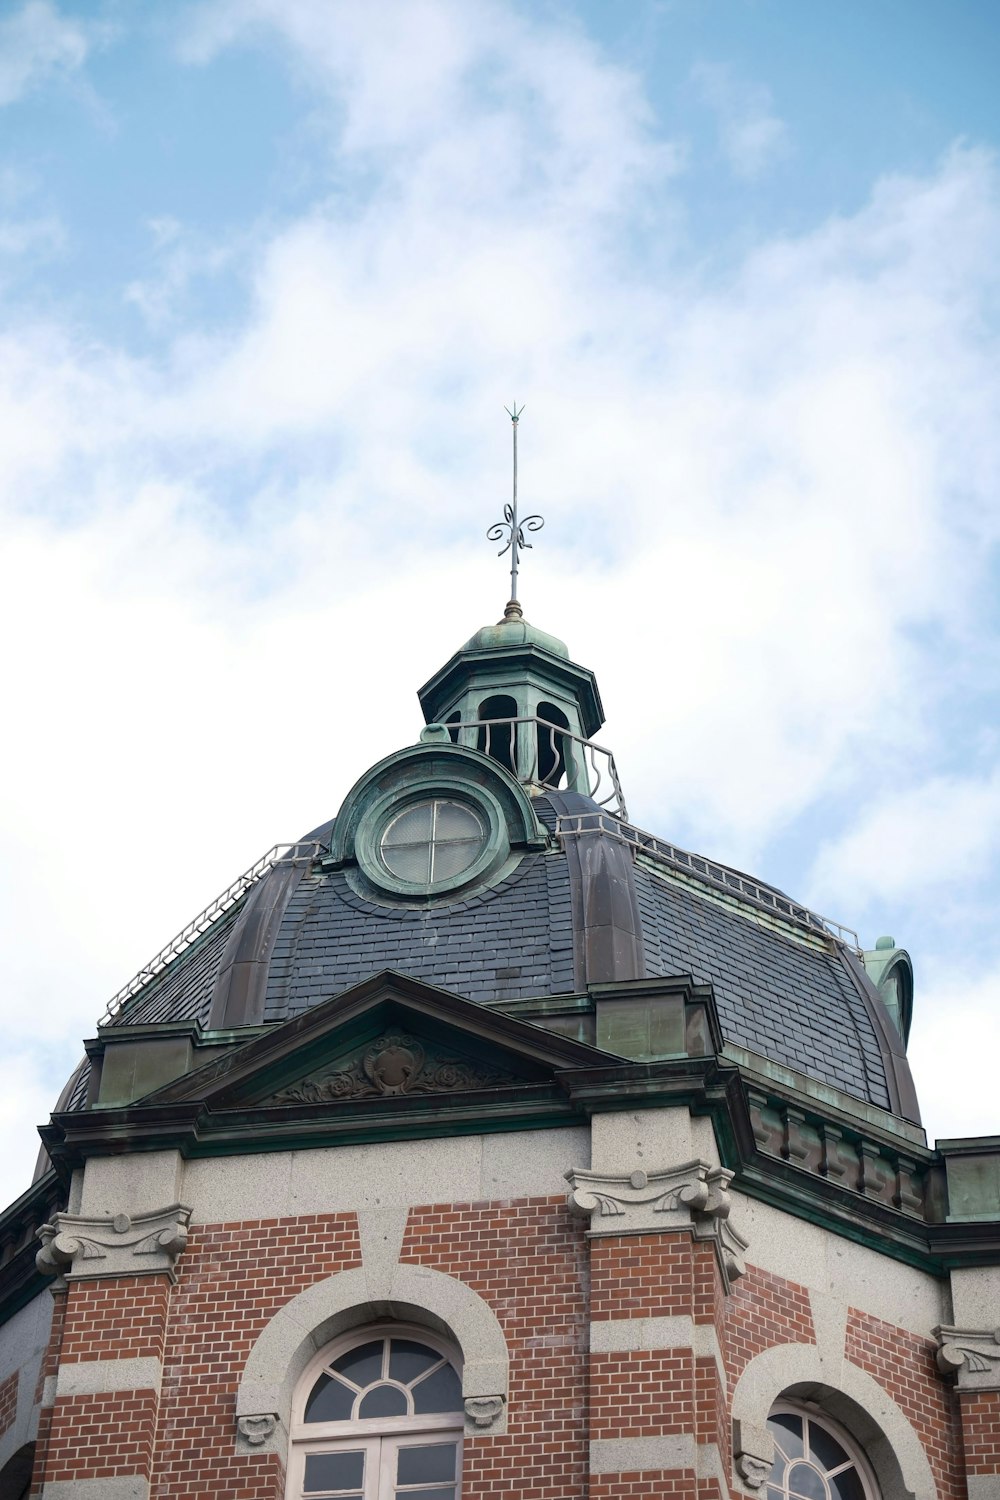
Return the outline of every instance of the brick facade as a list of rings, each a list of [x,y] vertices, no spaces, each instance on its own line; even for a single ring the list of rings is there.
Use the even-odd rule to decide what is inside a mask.
[[[936,1344],[852,1309],[846,1332],[846,1357],[873,1376],[907,1412],[931,1462],[941,1500],[963,1500],[966,1492],[959,1414],[954,1393],[941,1379],[935,1363]]]
[[[489,1305],[502,1327],[511,1359],[507,1431],[466,1437],[462,1500],[628,1500],[656,1496],[718,1500],[745,1493],[731,1486],[731,1394],[748,1363],[763,1351],[784,1344],[813,1345],[815,1338],[808,1288],[753,1267],[727,1292],[713,1247],[681,1231],[588,1238],[586,1225],[559,1197],[543,1197],[410,1208],[399,1260],[459,1279]],[[304,1288],[362,1265],[357,1216],[341,1213],[210,1225],[194,1229],[176,1267],[176,1285],[164,1276],[72,1281],[55,1322],[45,1369],[50,1374],[94,1361],[161,1360],[161,1387],[58,1396],[41,1421],[33,1495],[54,1481],[133,1475],[148,1478],[150,1500],[283,1500],[285,1471],[277,1453],[248,1451],[235,1441],[235,1398],[246,1359],[268,1321]],[[958,1400],[935,1368],[933,1344],[869,1315],[850,1312],[843,1355],[879,1382],[908,1414],[931,1463],[941,1500],[965,1500],[962,1420],[969,1472],[994,1474],[1000,1467],[1000,1397],[989,1393]],[[615,1456],[633,1441],[690,1444],[691,1459],[676,1467],[614,1468]],[[631,1348],[637,1319],[643,1328],[703,1329],[703,1343]]]
[[[7,1432],[14,1422],[18,1397],[19,1371],[15,1371],[0,1383],[0,1436]]]

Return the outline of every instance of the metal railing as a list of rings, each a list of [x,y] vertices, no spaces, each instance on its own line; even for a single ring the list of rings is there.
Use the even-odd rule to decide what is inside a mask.
[[[794,924],[826,937],[830,937],[861,954],[859,935],[851,928],[817,913],[773,888],[758,882],[736,870],[681,848],[665,840],[603,813],[563,815],[558,818],[556,831],[558,838],[600,832],[622,840],[635,850],[683,872],[708,885]]]
[[[566,727],[537,716],[467,720],[443,724],[454,743],[482,751],[503,765],[524,784],[546,790],[572,790],[586,794],[615,817],[627,818],[626,805],[614,758],[610,750],[575,734]]]
[[[121,1010],[124,1004],[154,979],[165,967],[194,943],[243,897],[252,886],[278,864],[304,859],[313,860],[324,846],[318,840],[274,845],[237,878],[201,912],[190,921],[112,997],[99,1024],[108,1024]]]

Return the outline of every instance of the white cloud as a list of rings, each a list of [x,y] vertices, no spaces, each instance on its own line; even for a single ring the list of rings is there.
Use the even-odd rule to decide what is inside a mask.
[[[977,972],[965,954],[961,966],[931,970],[927,984],[921,983],[915,996],[913,1024],[908,1052],[928,1139],[997,1134],[996,1047],[1000,1009],[1000,968]]]
[[[28,0],[20,9],[0,20],[0,106],[12,104],[52,78],[72,74],[83,67],[91,48],[92,34],[89,26],[60,12],[49,0]]]
[[[984,881],[1000,849],[1000,769],[983,776],[934,776],[912,787],[895,792],[862,811],[854,823],[840,838],[824,843],[817,857],[812,880],[822,900],[852,897],[857,904],[921,897],[958,885],[973,886]]]
[[[65,243],[65,232],[61,222],[54,214],[35,218],[0,218],[0,256],[19,258],[28,255],[42,256],[54,253],[62,249]]]
[[[739,78],[730,67],[723,64],[702,62],[692,70],[692,79],[699,94],[715,115],[720,149],[734,174],[749,181],[755,178],[788,151],[788,132],[785,122],[774,112],[772,94],[765,86]]]
[[[637,228],[670,221],[676,153],[657,133],[638,83],[576,34],[490,4],[406,5],[389,37],[376,7],[257,1],[189,14],[188,53],[205,64],[223,44],[280,41],[325,114],[333,190],[223,263],[245,282],[246,316],[212,337],[185,319],[182,288],[220,253],[160,225],[165,277],[134,292],[173,335],[163,358],[145,360],[59,324],[0,323],[0,630],[16,645],[8,686],[16,730],[5,739],[0,833],[9,877],[0,942],[12,1044],[29,1047],[39,1013],[69,1036],[88,1035],[107,995],[258,852],[332,814],[356,774],[418,731],[415,687],[505,601],[505,573],[482,536],[507,496],[510,436],[501,403],[525,399],[521,476],[525,502],[548,518],[523,573],[527,612],[599,672],[615,750],[636,818],[743,863],[832,787],[847,796],[917,741],[931,764],[942,748],[935,651],[982,626],[998,470],[995,296],[1000,255],[1000,186],[991,160],[959,151],[925,177],[883,182],[861,213],[756,249],[724,284],[706,284],[664,237],[654,274],[635,250]]]

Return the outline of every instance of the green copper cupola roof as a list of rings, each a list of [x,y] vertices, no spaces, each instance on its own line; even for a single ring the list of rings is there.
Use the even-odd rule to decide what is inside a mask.
[[[596,734],[605,719],[594,672],[571,661],[565,643],[525,621],[517,603],[511,603],[498,623],[480,628],[417,692],[426,723],[470,724],[509,719],[539,719],[567,729],[585,740]]]
[[[536,645],[554,655],[569,660],[569,650],[564,642],[532,625],[524,619],[518,606],[516,611],[509,604],[504,617],[496,624],[481,627],[465,644],[463,651],[489,650],[513,646]]]

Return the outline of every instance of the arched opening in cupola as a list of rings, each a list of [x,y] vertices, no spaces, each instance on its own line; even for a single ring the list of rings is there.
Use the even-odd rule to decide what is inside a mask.
[[[477,749],[495,759],[508,771],[515,772],[514,751],[516,726],[512,721],[518,717],[517,701],[509,695],[497,694],[482,701],[479,707],[478,719],[488,722],[480,723],[477,739]]]
[[[566,772],[566,743],[564,735],[558,732],[558,728],[569,730],[569,718],[558,708],[547,701],[538,704],[538,718],[541,722],[536,725],[537,737],[536,776],[541,784],[555,788],[559,786]]]

